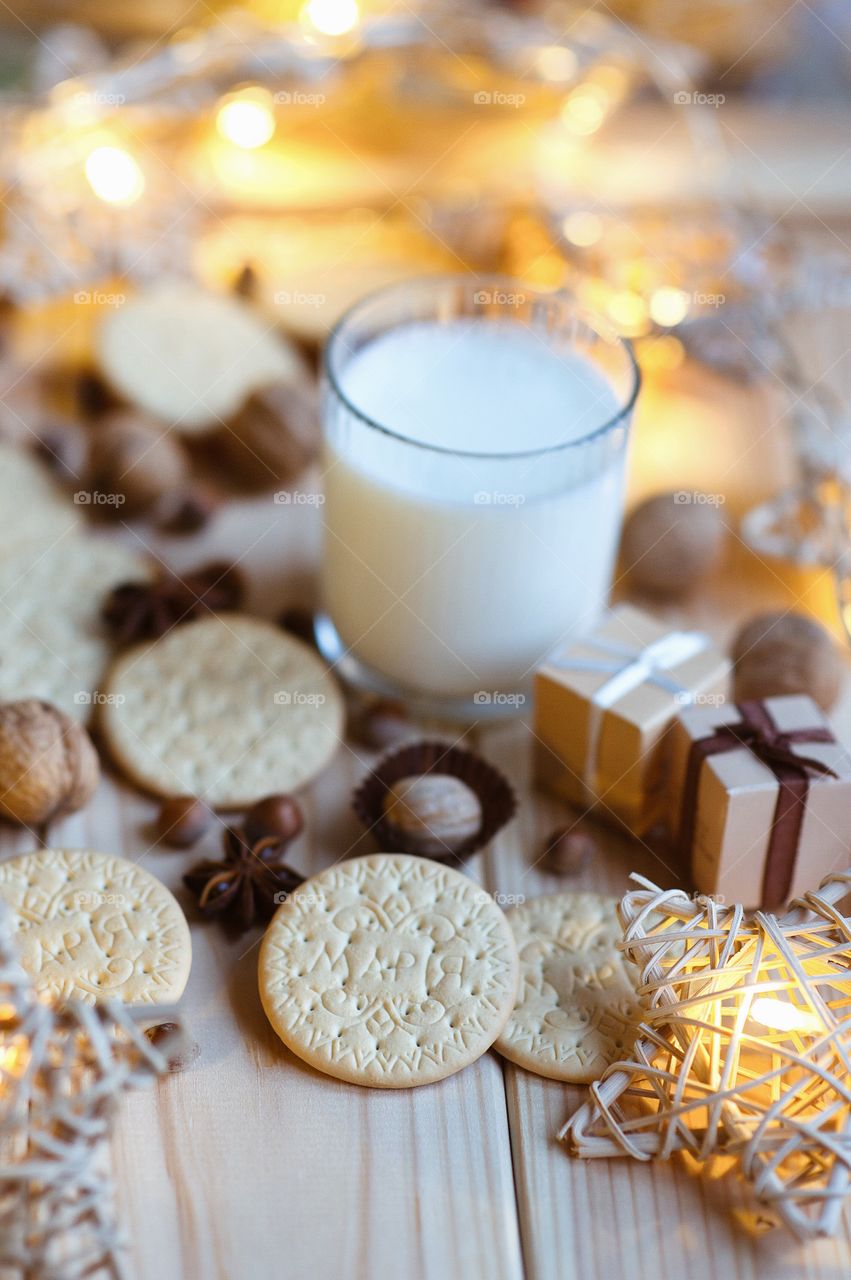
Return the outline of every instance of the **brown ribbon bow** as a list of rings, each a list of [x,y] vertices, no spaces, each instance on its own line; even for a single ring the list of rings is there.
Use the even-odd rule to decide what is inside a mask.
[[[778,780],[779,788],[771,829],[763,877],[761,906],[771,910],[783,904],[789,896],[811,776],[837,776],[834,770],[816,758],[799,754],[793,749],[796,744],[836,742],[829,729],[820,727],[786,732],[779,730],[762,701],[746,701],[736,705],[742,721],[719,726],[707,737],[692,742],[688,758],[680,817],[679,844],[683,865],[687,865],[692,853],[697,813],[697,796],[702,765],[710,756],[744,747],[769,768]]]

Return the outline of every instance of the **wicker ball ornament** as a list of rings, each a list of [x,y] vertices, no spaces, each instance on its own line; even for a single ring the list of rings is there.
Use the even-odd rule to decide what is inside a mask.
[[[740,905],[726,906],[711,898],[693,899],[680,890],[664,890],[636,875],[641,888],[626,894],[619,908],[626,956],[637,966],[642,1013],[631,1055],[608,1069],[559,1135],[582,1158],[629,1155],[645,1162],[684,1150],[700,1162],[718,1153],[736,1156],[757,1197],[802,1239],[836,1232],[851,1184],[851,869],[827,877],[818,889],[793,902],[782,918],[758,911],[751,920]]]
[[[131,1006],[114,999],[95,1006],[74,999],[57,1003],[37,994],[19,962],[11,913],[0,903],[0,1128],[3,1141],[0,1156],[0,1267],[4,1275],[27,1276],[35,1280],[61,1276],[68,1280],[97,1275],[127,1275],[126,1241],[117,1218],[111,1161],[106,1156],[113,1120],[122,1094],[167,1072],[174,1057],[186,1057],[188,1042],[172,1008],[158,1006],[158,1014],[168,1020],[169,1030],[150,1040],[141,1029],[151,1015],[151,1006]]]

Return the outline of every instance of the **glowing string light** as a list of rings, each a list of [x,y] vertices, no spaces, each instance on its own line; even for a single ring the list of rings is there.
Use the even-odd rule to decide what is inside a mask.
[[[569,215],[563,220],[562,227],[565,236],[569,242],[578,247],[588,247],[598,242],[603,235],[603,222],[599,215],[592,212],[578,211]]]
[[[690,300],[688,294],[675,287],[664,286],[655,290],[650,300],[649,307],[650,314],[655,323],[663,327],[674,327],[685,319],[689,311]]]
[[[576,73],[578,65],[577,57],[573,50],[563,46],[553,45],[540,47],[535,57],[535,66],[542,78],[555,82],[568,80]]]
[[[573,91],[568,97],[563,106],[561,116],[563,122],[571,132],[581,135],[593,134],[603,123],[606,116],[606,97],[596,86],[587,85]]]
[[[84,167],[86,177],[95,195],[106,203],[118,206],[129,206],[139,199],[145,188],[144,175],[134,158],[127,151],[115,146],[97,146],[87,157]]]
[[[353,31],[358,24],[360,16],[357,0],[308,0],[302,10],[302,20],[305,25],[326,36],[341,36]]]
[[[249,151],[266,145],[275,132],[276,122],[269,95],[260,89],[235,95],[221,104],[216,117],[216,127],[221,136],[236,146]]]

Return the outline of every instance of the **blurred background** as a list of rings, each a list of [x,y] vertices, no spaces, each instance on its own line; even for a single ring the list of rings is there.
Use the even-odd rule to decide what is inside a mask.
[[[546,288],[567,288],[635,343],[646,378],[630,480],[632,496],[675,485],[720,492],[741,522],[743,542],[794,571],[814,571],[812,609],[839,629],[851,619],[847,547],[851,304],[848,240],[851,217],[851,7],[837,0],[614,0],[601,5],[470,0],[259,0],[241,5],[166,0],[123,6],[95,0],[19,1],[0,10],[0,165],[4,190],[0,274],[7,319],[5,429],[13,434],[40,412],[74,417],[99,312],[154,279],[191,275],[214,290],[237,291],[315,361],[330,327],[353,300],[385,283],[430,272],[497,270]]]

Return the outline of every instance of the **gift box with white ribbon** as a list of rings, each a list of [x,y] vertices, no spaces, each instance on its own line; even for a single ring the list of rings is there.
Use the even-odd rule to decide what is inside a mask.
[[[549,657],[535,675],[536,775],[539,783],[562,799],[641,834],[661,820],[665,803],[664,758],[666,734],[679,711],[692,704],[722,706],[726,698],[730,663],[702,632],[672,630],[640,610],[623,604],[614,609],[588,637]]]

